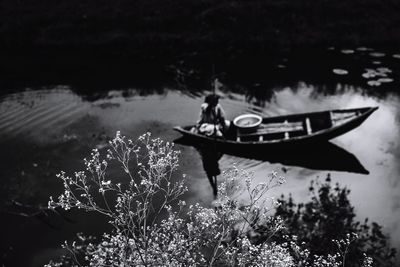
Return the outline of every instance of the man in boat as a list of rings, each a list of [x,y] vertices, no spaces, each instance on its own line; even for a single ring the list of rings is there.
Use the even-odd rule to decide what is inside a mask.
[[[220,104],[219,103],[219,96],[215,94],[210,94],[205,97],[205,101],[201,106],[200,117],[197,123],[197,131],[208,136],[216,135],[218,137],[222,137],[224,132],[227,128],[227,123],[225,120],[225,113]]]

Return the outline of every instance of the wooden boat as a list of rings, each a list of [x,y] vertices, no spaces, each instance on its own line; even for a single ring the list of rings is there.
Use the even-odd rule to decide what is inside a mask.
[[[242,131],[236,127],[223,138],[203,135],[194,130],[194,125],[179,127],[181,126],[174,127],[175,130],[181,133],[184,137],[192,139],[198,142],[211,143],[218,145],[243,147],[260,146],[264,146],[270,148],[277,148],[292,147],[295,145],[303,145],[330,140],[347,132],[357,127],[367,119],[379,107],[364,107],[366,108],[345,109],[341,109],[289,115],[270,117],[263,117],[262,122],[257,129],[252,132]]]

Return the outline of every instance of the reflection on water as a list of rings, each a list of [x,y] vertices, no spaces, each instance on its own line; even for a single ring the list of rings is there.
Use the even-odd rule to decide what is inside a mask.
[[[201,157],[203,165],[204,170],[210,183],[213,192],[214,198],[216,198],[218,193],[218,188],[217,190],[218,183],[217,177],[222,173],[221,172],[219,165],[219,161],[223,155],[223,153],[219,151],[217,151],[212,147],[203,146],[199,145],[201,146],[195,146],[198,151]]]
[[[50,228],[46,223],[33,217],[20,217],[8,213],[17,210],[12,200],[35,207],[45,206],[50,195],[55,195],[62,190],[61,183],[54,177],[61,169],[70,173],[84,168],[81,159],[88,156],[90,148],[97,146],[101,150],[117,129],[128,136],[135,137],[149,130],[153,135],[171,141],[180,136],[171,129],[177,125],[186,125],[195,121],[204,96],[171,90],[165,88],[154,94],[142,95],[131,89],[124,91],[108,91],[105,97],[91,102],[78,96],[66,86],[36,91],[27,91],[6,96],[0,100],[0,177],[2,181],[0,188],[0,205],[2,217],[0,232],[2,239],[1,248],[3,260],[25,266],[32,266],[42,264],[59,252],[59,246],[65,239],[72,240],[74,232],[100,233],[105,229],[97,217],[82,220],[79,213],[71,213],[68,221],[52,214],[48,217],[50,225],[57,225],[57,229]],[[400,225],[398,221],[400,214],[400,155],[399,151],[400,108],[398,95],[394,94],[379,98],[365,94],[359,88],[337,84],[336,93],[327,95],[322,92],[320,87],[300,83],[293,87],[278,87],[268,93],[271,97],[267,99],[249,97],[248,93],[225,90],[220,101],[230,119],[247,112],[269,115],[277,115],[340,108],[351,108],[367,106],[380,106],[379,110],[358,128],[322,146],[311,147],[303,150],[274,153],[270,151],[215,151],[202,147],[178,146],[182,152],[180,172],[187,173],[190,193],[186,197],[187,202],[200,202],[209,206],[215,192],[219,170],[223,171],[234,163],[239,167],[254,172],[256,181],[262,181],[270,171],[278,171],[287,178],[287,184],[275,190],[273,194],[291,193],[299,201],[307,199],[307,186],[312,179],[332,173],[332,179],[351,189],[350,197],[360,219],[367,217],[384,225],[399,249]],[[254,106],[255,98],[259,104]]]
[[[181,137],[173,141],[177,144],[196,147],[198,149],[203,161],[204,169],[207,174],[213,171],[215,163],[211,164],[211,162],[217,162],[225,154],[237,157],[261,161],[267,161],[271,163],[278,163],[287,166],[296,166],[315,170],[334,171],[350,172],[362,174],[369,174],[369,172],[360,162],[355,155],[336,145],[330,142],[319,143],[318,145],[313,147],[305,146],[298,146],[293,149],[265,150],[267,149],[262,147],[242,148],[239,150],[229,146],[221,147],[199,144],[185,137]],[[209,159],[204,160],[207,156]]]

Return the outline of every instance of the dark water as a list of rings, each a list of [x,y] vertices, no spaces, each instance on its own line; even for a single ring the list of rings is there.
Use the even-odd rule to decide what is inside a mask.
[[[76,231],[94,234],[107,230],[107,226],[101,223],[96,216],[83,217],[78,212],[33,216],[40,206],[47,206],[48,196],[61,192],[61,184],[54,175],[61,170],[69,172],[83,169],[82,157],[87,157],[93,147],[102,148],[117,130],[133,138],[149,130],[155,136],[171,142],[180,136],[172,130],[172,126],[190,124],[197,120],[198,110],[207,91],[183,90],[180,86],[155,88],[144,94],[142,89],[132,88],[103,90],[100,97],[90,99],[79,95],[73,86],[55,85],[12,93],[3,96],[0,101],[0,161],[1,245],[1,260],[11,266],[38,266],[60,253],[59,245],[65,240],[72,240]],[[325,147],[296,152],[286,157],[271,155],[267,151],[246,155],[235,153],[220,155],[219,168],[223,170],[235,164],[255,173],[256,181],[261,181],[273,170],[286,177],[287,183],[270,193],[276,195],[292,193],[296,201],[308,200],[308,186],[311,179],[324,178],[330,172],[333,180],[351,189],[350,197],[360,220],[368,218],[381,224],[390,236],[394,246],[400,249],[400,149],[400,105],[397,81],[399,77],[397,55],[369,55],[370,51],[360,50],[338,51],[340,56],[353,55],[362,52],[365,57],[353,57],[354,62],[363,62],[368,55],[369,63],[377,65],[374,71],[353,67],[347,75],[344,66],[335,62],[336,69],[329,65],[327,82],[303,82],[299,77],[298,82],[264,87],[262,82],[256,83],[251,87],[227,85],[219,92],[222,96],[221,101],[229,119],[241,114],[250,112],[269,116],[329,109],[380,106],[378,110],[358,128],[333,140]],[[205,172],[200,152],[194,147],[176,144],[182,152],[180,171],[187,174],[189,190],[187,201],[209,205],[213,199],[213,191]],[[372,85],[368,85],[369,80],[377,81],[381,78],[388,78]],[[284,69],[289,65],[281,63],[277,68]],[[376,68],[389,66],[389,71]],[[364,72],[374,77],[363,78]]]

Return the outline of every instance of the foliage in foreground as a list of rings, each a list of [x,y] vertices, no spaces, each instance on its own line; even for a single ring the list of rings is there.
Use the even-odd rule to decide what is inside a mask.
[[[364,257],[364,252],[374,260],[374,266],[395,266],[395,249],[391,248],[387,237],[383,232],[381,226],[374,222],[369,224],[367,219],[363,222],[357,221],[354,209],[349,200],[349,196],[350,190],[337,184],[333,185],[329,174],[325,181],[326,182],[312,181],[309,190],[311,197],[310,202],[296,204],[290,195],[287,199],[283,196],[278,200],[280,204],[276,210],[275,216],[280,218],[284,221],[286,226],[283,230],[283,235],[275,236],[275,240],[279,242],[288,242],[283,236],[296,236],[299,243],[304,243],[311,254],[320,255],[326,255],[335,251],[339,250],[342,256],[346,256],[344,260],[347,266],[359,266]],[[350,246],[343,245],[343,241],[351,242]],[[336,240],[342,238],[342,242]]]
[[[173,174],[178,168],[178,153],[170,143],[166,143],[159,139],[151,139],[148,133],[134,141],[127,139],[118,132],[103,159],[98,150],[93,150],[91,159],[85,160],[86,170],[77,172],[72,177],[62,172],[58,177],[62,179],[65,191],[56,200],[50,199],[49,206],[55,208],[71,209],[76,208],[103,214],[113,227],[113,231],[104,234],[97,242],[80,235],[78,242],[63,245],[70,253],[57,262],[50,262],[48,266],[242,266],[342,266],[344,259],[338,254],[310,258],[309,250],[301,249],[294,241],[277,243],[271,238],[279,234],[283,227],[282,220],[267,215],[268,210],[276,205],[276,201],[266,195],[268,190],[283,183],[283,179],[274,173],[263,183],[252,185],[252,175],[245,171],[233,168],[224,173],[224,181],[219,187],[219,195],[214,208],[204,208],[198,204],[188,207],[180,198],[187,190],[182,179],[174,181]],[[253,242],[255,230],[262,228],[264,238],[261,242]],[[371,258],[366,257],[362,266],[371,266]],[[238,196],[244,194],[246,200],[239,201]],[[237,180],[245,181],[241,187]],[[112,171],[113,177],[108,176]]]

